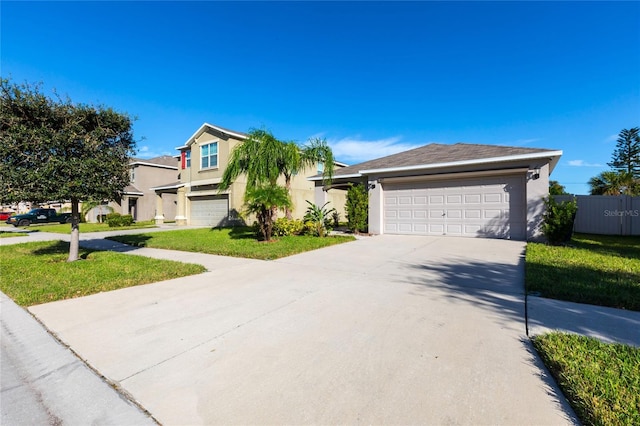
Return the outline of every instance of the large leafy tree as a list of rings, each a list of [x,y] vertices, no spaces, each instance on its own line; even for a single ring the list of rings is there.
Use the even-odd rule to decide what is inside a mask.
[[[615,151],[612,156],[612,161],[607,165],[620,172],[625,172],[632,175],[634,179],[640,179],[640,127],[635,127],[630,129],[623,129],[619,134]]]
[[[78,260],[79,244],[79,202],[83,200],[116,199],[129,182],[128,162],[135,149],[132,128],[132,120],[127,114],[119,113],[110,108],[73,103],[70,99],[45,96],[38,85],[16,84],[6,79],[1,79],[0,86],[0,199],[4,202],[30,201],[38,203],[48,201],[70,201],[72,205],[71,241],[68,261]]]

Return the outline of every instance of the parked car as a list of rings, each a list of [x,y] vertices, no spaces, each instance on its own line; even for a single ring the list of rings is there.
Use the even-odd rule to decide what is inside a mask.
[[[1,211],[0,214],[0,221],[4,221],[6,222],[14,213],[15,212],[9,211]]]
[[[71,213],[57,213],[55,209],[37,208],[29,211],[28,213],[11,216],[6,222],[15,226],[28,226],[35,223],[60,223],[62,224],[71,222]]]

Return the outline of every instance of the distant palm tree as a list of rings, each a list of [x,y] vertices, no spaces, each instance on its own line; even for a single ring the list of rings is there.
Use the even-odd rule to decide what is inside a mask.
[[[628,195],[637,195],[640,191],[640,184],[634,180],[633,174],[626,171],[605,171],[594,177],[589,180],[590,190],[591,195],[619,195],[623,194]]]

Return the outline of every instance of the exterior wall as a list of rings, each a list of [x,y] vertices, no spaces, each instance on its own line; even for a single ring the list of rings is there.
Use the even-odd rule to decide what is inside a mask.
[[[138,221],[145,221],[152,220],[156,217],[157,207],[156,192],[149,189],[159,183],[176,180],[179,170],[142,164],[135,164],[135,177],[131,184],[140,190],[143,195],[125,195],[120,201],[112,201],[108,205],[113,208],[115,212],[125,215],[130,213],[129,200],[135,200],[136,207],[135,218]],[[164,193],[163,196],[163,208],[164,220],[174,220],[177,210],[177,194]]]
[[[384,227],[383,224],[383,204],[384,194],[383,185],[379,183],[376,179],[370,178],[368,183],[369,185],[369,223],[368,232],[372,234],[383,234]]]
[[[543,241],[544,237],[541,230],[541,226],[543,222],[543,215],[545,211],[544,202],[544,198],[549,195],[549,164],[537,164],[532,166],[527,174],[526,183],[526,197],[527,219],[527,241]],[[536,172],[536,167],[540,168],[538,177],[534,176]]]

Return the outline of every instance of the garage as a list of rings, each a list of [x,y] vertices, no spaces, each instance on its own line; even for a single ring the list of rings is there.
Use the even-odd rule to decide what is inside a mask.
[[[522,240],[526,238],[526,212],[525,175],[512,175],[477,178],[428,180],[399,183],[385,183],[383,189],[383,219],[384,233],[395,234],[434,235],[447,235],[471,237],[500,238]]]
[[[227,218],[229,213],[229,208],[228,195],[214,195],[212,196],[201,196],[191,198],[190,207],[190,225],[207,226],[221,226]]]

